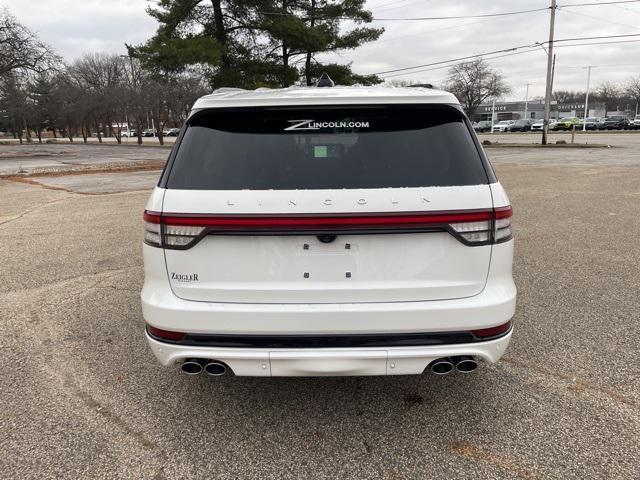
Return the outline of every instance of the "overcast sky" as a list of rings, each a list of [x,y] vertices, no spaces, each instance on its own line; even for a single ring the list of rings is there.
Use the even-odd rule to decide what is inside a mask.
[[[547,41],[549,21],[548,10],[514,16],[467,19],[417,21],[380,21],[373,24],[386,27],[386,31],[379,41],[352,51],[343,52],[337,60],[344,63],[351,62],[358,73],[373,73]],[[0,0],[0,6],[6,6],[25,25],[34,30],[69,61],[87,52],[125,53],[124,43],[138,44],[153,36],[157,23],[144,12],[148,2],[142,0]],[[631,37],[624,43],[557,48],[557,59],[555,89],[585,90],[587,73],[583,66],[594,65],[591,80],[592,88],[607,80],[623,82],[631,76],[640,76],[640,37]],[[559,10],[556,19],[556,39],[640,33],[640,1],[615,5],[564,7]],[[367,4],[377,18],[393,18],[473,15],[543,8],[549,5],[549,0],[485,0],[481,2],[469,0],[369,0]],[[530,52],[490,60],[491,64],[504,74],[513,91],[509,99],[525,99],[525,85],[529,82],[529,97],[543,95],[547,57],[540,47]],[[387,78],[418,80],[438,84],[446,75],[446,69],[405,73],[401,76]],[[604,0],[558,0],[558,4],[597,3]]]

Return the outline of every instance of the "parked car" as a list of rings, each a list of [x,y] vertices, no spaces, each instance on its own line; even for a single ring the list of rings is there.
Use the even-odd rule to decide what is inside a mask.
[[[521,119],[516,121],[511,125],[507,127],[507,131],[512,132],[524,132],[531,131],[531,127],[534,121],[530,119]]]
[[[607,130],[613,130],[615,129],[620,130],[629,128],[629,124],[630,124],[629,120],[626,116],[620,115],[613,115],[604,118],[603,128]]]
[[[474,126],[474,130],[477,132],[481,133],[485,132],[489,132],[491,131],[492,123],[491,121],[479,121],[481,122],[477,122]]]
[[[599,125],[599,119],[595,117],[588,117],[583,121],[581,120],[576,126],[577,131],[578,130],[582,130],[583,126],[587,130],[597,130]]]
[[[499,122],[492,126],[491,133],[498,132],[504,132],[508,131],[508,128],[516,122],[513,120],[504,120]]]
[[[531,127],[532,132],[533,131],[542,131],[543,129],[543,119],[535,120]],[[555,119],[550,119],[549,122],[549,130],[552,130],[554,125],[556,121]]]
[[[167,136],[173,136],[177,137],[178,136],[180,132],[180,128],[170,128],[172,129],[168,129],[164,135]]]
[[[121,132],[121,136],[124,137],[137,137],[137,131],[135,130],[124,130]]]
[[[630,121],[629,126],[629,128],[634,129],[640,129],[640,115],[636,115],[634,119]]]
[[[452,94],[432,89],[369,87],[308,88],[220,92],[198,99],[183,129],[182,138],[146,204],[143,254],[145,278],[141,298],[147,341],[162,366],[177,365],[186,374],[269,376],[396,375],[474,371],[479,361],[498,362],[510,340],[517,291],[511,275],[513,250],[510,203]]]
[[[141,136],[146,137],[153,137],[155,136],[155,132],[154,129],[146,129],[142,132]]]
[[[559,130],[567,131],[572,130],[574,126],[576,126],[580,123],[580,119],[576,117],[564,117],[555,122],[555,124],[550,128],[555,131],[561,131]]]

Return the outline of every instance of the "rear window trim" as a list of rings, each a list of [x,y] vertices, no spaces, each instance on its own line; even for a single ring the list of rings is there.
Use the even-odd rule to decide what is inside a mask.
[[[359,109],[373,108],[405,109],[409,108],[422,109],[432,107],[448,108],[462,114],[463,121],[478,153],[486,178],[486,184],[492,184],[497,182],[497,178],[471,123],[459,105],[433,103],[393,104],[356,104],[330,104],[322,107],[328,109],[360,108]],[[298,110],[306,108],[318,108],[318,105],[299,105],[294,105],[265,106],[247,107],[213,107],[193,110],[182,127],[162,172],[157,187],[166,189],[176,157],[185,134],[193,120],[204,114],[214,111],[219,112],[260,112],[272,110]]]

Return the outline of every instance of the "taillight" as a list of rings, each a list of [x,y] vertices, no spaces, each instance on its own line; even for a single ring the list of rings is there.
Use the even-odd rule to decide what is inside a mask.
[[[207,233],[234,235],[318,234],[327,233],[339,234],[378,233],[407,233],[433,231],[448,231],[465,244],[475,246],[505,241],[511,238],[510,218],[511,214],[511,207],[502,207],[497,209],[442,212],[419,212],[384,214],[292,216],[248,215],[194,215],[145,211],[145,243],[153,246],[174,249],[186,249],[194,245]]]
[[[512,212],[511,206],[510,206],[495,208],[494,211],[494,243],[498,243],[506,241],[512,238],[511,222]]]
[[[511,227],[511,223],[512,209],[510,205],[506,207],[498,207],[488,213],[486,220],[469,222],[460,222],[450,223],[451,228],[468,243],[473,244],[477,244],[498,243],[506,241],[512,238]]]
[[[491,230],[491,223],[490,216],[487,214],[487,220],[471,222],[450,223],[450,227],[456,232],[465,240],[469,243],[484,243],[489,242]]]
[[[161,239],[160,218],[159,214],[152,213],[145,211],[144,216],[145,231],[144,240],[147,244],[154,246],[161,246]]]
[[[206,227],[202,226],[182,225],[177,225],[167,222],[167,218],[158,213],[154,212],[145,211],[144,215],[145,229],[145,233],[144,242],[152,246],[168,248],[187,248],[195,244]]]

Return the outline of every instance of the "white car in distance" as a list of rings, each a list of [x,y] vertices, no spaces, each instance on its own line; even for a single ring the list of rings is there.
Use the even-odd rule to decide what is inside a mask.
[[[541,119],[536,121],[536,122],[532,124],[531,129],[533,131],[543,131],[544,121]],[[553,126],[556,122],[556,120],[554,119],[550,119],[549,122],[549,130],[550,132],[553,127]]]
[[[399,375],[474,371],[480,361],[494,363],[503,355],[511,337],[517,291],[512,278],[513,245],[510,204],[456,98],[449,93],[428,88],[352,87],[298,87],[249,91],[224,88],[196,101],[183,133],[146,205],[143,253],[145,278],[141,295],[147,342],[162,366],[177,365],[185,374],[276,376]]]
[[[515,123],[515,121],[513,120],[503,120],[493,125],[491,131],[492,133],[499,132],[506,132],[508,128],[509,127]]]

